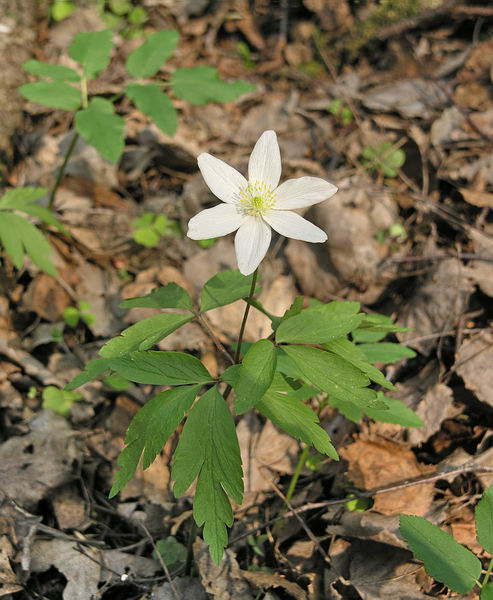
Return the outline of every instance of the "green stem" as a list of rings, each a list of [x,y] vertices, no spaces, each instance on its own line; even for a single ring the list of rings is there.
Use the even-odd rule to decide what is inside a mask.
[[[48,209],[53,210],[57,192],[61,182],[65,173],[66,167],[70,157],[74,149],[76,144],[79,137],[79,134],[75,132],[65,156],[64,160],[60,169],[57,176],[55,183],[50,195],[49,200]]]
[[[292,498],[300,476],[303,468],[309,455],[309,447],[305,446],[302,451],[300,455],[296,466],[291,479],[286,495],[286,499],[289,504]],[[284,512],[287,511],[287,507],[286,507]]]
[[[239,334],[238,343],[234,359],[237,364],[241,355],[241,347],[244,333],[250,309],[252,299],[254,295],[258,273],[258,269],[256,269],[253,274],[252,282],[248,298],[247,297],[245,310],[242,321]]]
[[[246,305],[241,325],[239,334],[237,347],[234,358],[234,364],[238,364],[241,354],[241,347],[246,324],[251,304],[252,299],[254,295],[258,273],[258,269],[256,269],[253,274],[252,282],[248,298],[246,300]],[[232,386],[228,384],[223,395],[225,402],[232,390]]]
[[[491,559],[484,577],[482,582],[480,585],[481,589],[482,588],[488,583],[490,577],[493,570],[493,558]]]

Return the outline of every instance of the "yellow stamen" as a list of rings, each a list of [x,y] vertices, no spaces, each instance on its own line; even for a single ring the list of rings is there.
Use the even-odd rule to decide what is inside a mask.
[[[274,206],[276,201],[275,194],[264,182],[255,181],[249,183],[240,190],[237,199],[239,206],[246,214],[254,216],[260,216],[264,214]]]

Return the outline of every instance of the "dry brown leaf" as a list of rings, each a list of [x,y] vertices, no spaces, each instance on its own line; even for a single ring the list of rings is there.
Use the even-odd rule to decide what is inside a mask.
[[[459,191],[462,195],[465,201],[475,206],[480,207],[484,207],[493,208],[493,194],[490,193],[472,190],[465,188],[459,188],[458,192]]]
[[[281,588],[287,592],[291,596],[297,600],[307,600],[306,592],[297,584],[286,579],[279,574],[275,573],[269,573],[261,571],[246,571],[242,570],[241,573],[246,580],[254,586],[263,590],[271,588]]]
[[[493,335],[491,331],[485,330],[475,335],[468,340],[464,341],[457,352],[455,368],[457,372],[462,378],[466,387],[477,395],[479,400],[493,406]]]
[[[6,535],[2,535],[0,538],[0,597],[6,596],[22,590],[24,587],[18,584],[16,575],[12,568],[10,561],[14,556],[14,548]]]
[[[412,451],[394,442],[382,439],[360,439],[339,451],[341,455],[349,464],[348,476],[355,485],[363,489],[368,489],[388,485],[410,478],[417,477],[425,473],[426,469],[420,465]],[[378,494],[375,498],[373,509],[383,514],[392,515],[408,511],[411,505],[415,515],[422,516],[427,513],[433,498],[433,484],[421,484],[382,494]]]
[[[61,319],[64,309],[73,302],[70,296],[54,278],[44,273],[40,273],[31,283],[28,288],[26,293],[23,297],[23,309],[35,312],[41,317],[51,322]]]
[[[86,508],[85,503],[79,494],[75,485],[69,484],[58,489],[55,494],[52,500],[53,508],[58,522],[59,528],[63,530],[70,529],[82,529],[86,519]]]

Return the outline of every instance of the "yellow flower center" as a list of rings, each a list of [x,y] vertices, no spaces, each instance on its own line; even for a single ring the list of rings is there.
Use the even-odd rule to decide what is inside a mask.
[[[239,207],[245,214],[256,216],[260,216],[264,214],[274,206],[276,202],[275,194],[266,183],[259,181],[249,183],[240,190],[237,199]]]

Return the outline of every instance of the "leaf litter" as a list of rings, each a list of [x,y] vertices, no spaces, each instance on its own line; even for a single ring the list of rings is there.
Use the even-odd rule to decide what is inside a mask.
[[[49,230],[60,278],[49,278],[28,260],[21,274],[6,260],[0,272],[0,400],[3,412],[0,442],[1,507],[0,568],[4,595],[30,592],[67,598],[105,597],[105,591],[131,598],[136,588],[157,598],[195,597],[274,598],[438,598],[441,593],[417,566],[397,535],[396,514],[410,509],[451,530],[464,545],[475,544],[470,506],[492,479],[490,353],[492,256],[491,201],[493,194],[491,68],[491,44],[480,25],[475,45],[457,27],[478,24],[475,4],[468,3],[469,14],[428,21],[424,10],[413,25],[397,14],[395,22],[362,29],[363,20],[375,10],[367,3],[340,2],[334,7],[309,0],[288,7],[255,2],[255,11],[240,2],[235,20],[206,3],[166,8],[188,37],[175,66],[193,67],[201,57],[229,78],[251,78],[258,88],[244,100],[226,105],[182,106],[178,135],[169,138],[135,111],[128,115],[128,147],[119,166],[112,165],[79,140],[57,197],[57,215],[72,236]],[[356,426],[332,409],[321,411],[321,422],[337,442],[346,462],[338,465],[312,459],[304,469],[293,502],[299,508],[336,499],[340,504],[299,513],[317,543],[292,516],[277,541],[269,521],[284,509],[273,488],[286,490],[300,451],[300,444],[257,416],[246,415],[237,423],[248,493],[237,513],[226,569],[216,572],[197,541],[194,551],[199,578],[173,572],[170,584],[141,525],[157,540],[173,533],[187,546],[189,534],[188,501],[174,499],[169,488],[169,455],[176,441],[173,437],[150,469],[140,471],[121,496],[108,502],[114,467],[131,416],[151,397],[152,389],[134,385],[120,391],[105,383],[88,383],[67,418],[42,410],[42,390],[50,384],[61,388],[114,335],[151,312],[147,309],[121,310],[118,303],[175,280],[197,300],[195,291],[218,270],[235,266],[233,244],[224,238],[207,250],[180,236],[161,238],[156,249],[138,245],[132,237],[132,221],[146,212],[165,215],[183,228],[189,216],[210,205],[212,199],[196,172],[195,156],[205,148],[244,172],[251,143],[269,127],[278,130],[287,178],[309,173],[339,182],[340,193],[307,216],[329,233],[327,246],[314,248],[293,240],[276,239],[263,269],[261,300],[273,314],[282,314],[299,293],[321,300],[341,298],[362,301],[364,310],[390,314],[411,330],[396,335],[419,354],[385,367],[397,390],[391,393],[423,418],[424,427],[410,428],[368,421]],[[28,103],[24,117],[17,101],[7,122],[23,123],[12,145],[1,128],[2,148],[15,157],[5,172],[8,186],[50,186],[72,134],[60,113]],[[78,7],[66,21],[51,25],[42,17],[38,51],[71,67],[67,49],[74,33],[105,28],[95,7]],[[196,349],[211,372],[225,366],[223,356],[203,329],[192,323],[165,339],[160,347],[170,350]],[[219,342],[229,347],[235,340],[244,302],[211,310],[208,323]],[[372,505],[359,513],[344,504],[349,492],[396,486],[406,478],[416,478],[416,484],[376,494]],[[122,59],[115,57],[97,93],[117,94],[124,72]],[[85,300],[95,320],[72,327],[64,321],[64,310]],[[393,177],[378,150],[402,143],[406,161]],[[253,340],[271,331],[268,317],[252,311],[246,338]],[[166,28],[159,9],[149,3],[149,27]],[[279,33],[271,24],[288,22],[288,38],[275,47]],[[362,43],[365,50],[345,65],[343,56]],[[328,567],[317,545],[328,551],[333,563]],[[135,42],[121,39],[122,51],[129,53]],[[413,51],[393,30],[411,37]],[[246,36],[248,54],[237,45]]]

